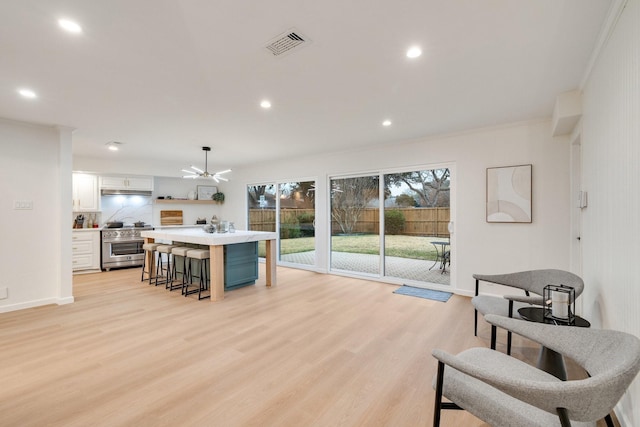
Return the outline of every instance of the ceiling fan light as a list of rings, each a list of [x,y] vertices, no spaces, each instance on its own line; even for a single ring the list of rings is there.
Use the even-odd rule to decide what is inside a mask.
[[[204,172],[204,171],[192,165],[191,168],[198,172],[198,173],[203,174]]]
[[[230,181],[226,178],[219,176],[217,176],[216,181],[219,182],[218,179],[226,182]]]
[[[219,175],[233,171],[230,169],[228,169],[223,171],[217,172],[216,173],[215,175]]]

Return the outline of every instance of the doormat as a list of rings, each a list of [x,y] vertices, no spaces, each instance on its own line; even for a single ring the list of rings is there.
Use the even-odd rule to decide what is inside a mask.
[[[404,285],[403,285],[392,293],[411,296],[443,302],[447,302],[452,295],[452,293],[448,292],[426,289]]]

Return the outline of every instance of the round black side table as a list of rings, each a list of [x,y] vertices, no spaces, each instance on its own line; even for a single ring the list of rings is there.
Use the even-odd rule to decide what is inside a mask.
[[[551,374],[564,381],[567,380],[566,368],[562,354],[556,352],[542,345],[538,360],[537,367]],[[573,324],[569,324],[556,321],[544,317],[544,307],[525,307],[519,309],[518,313],[522,319],[529,321],[540,323],[551,324],[559,326],[590,327],[590,323],[585,319],[575,315],[575,320]]]

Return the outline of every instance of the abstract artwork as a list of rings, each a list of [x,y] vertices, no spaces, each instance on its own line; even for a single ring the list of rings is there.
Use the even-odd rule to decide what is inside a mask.
[[[503,167],[487,168],[487,187],[486,218],[487,222],[498,223],[532,223],[532,164],[524,165]]]

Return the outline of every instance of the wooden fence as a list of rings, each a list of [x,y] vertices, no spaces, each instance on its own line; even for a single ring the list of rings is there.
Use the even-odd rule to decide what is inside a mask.
[[[404,227],[400,235],[449,237],[448,226],[450,219],[450,208],[393,208],[403,213],[405,220]],[[249,224],[251,230],[264,231],[275,231],[276,214],[275,209],[249,209]],[[352,233],[360,233],[377,234],[379,230],[379,210],[374,208],[368,208],[363,211]],[[296,218],[303,214],[314,215],[314,209],[287,209],[280,210],[281,222],[286,224],[295,222]],[[332,233],[337,234],[342,232],[339,225],[336,221],[332,221]]]

